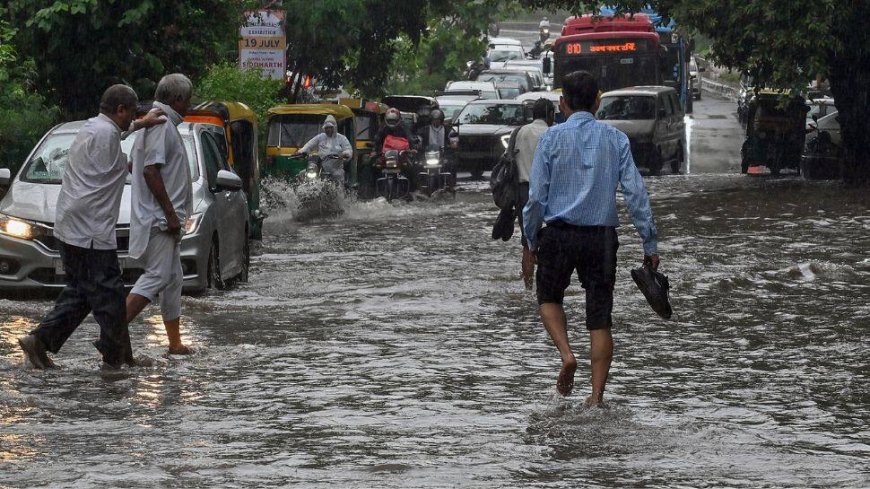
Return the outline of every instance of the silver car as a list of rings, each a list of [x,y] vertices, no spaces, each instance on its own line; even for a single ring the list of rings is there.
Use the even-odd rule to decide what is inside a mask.
[[[190,292],[201,291],[209,287],[223,288],[235,279],[246,281],[248,276],[249,256],[247,205],[240,178],[230,169],[220,149],[224,136],[222,128],[209,124],[183,123],[178,127],[187,150],[192,180],[194,204],[193,215],[187,220],[181,246],[182,267],[184,272],[184,290]],[[84,120],[57,125],[43,137],[14,179],[7,168],[0,170],[0,186],[8,190],[0,203],[0,291],[16,291],[61,288],[65,283],[58,242],[53,233],[56,205],[69,149]],[[116,230],[119,260],[125,285],[131,288],[143,271],[143,263],[128,257],[131,190],[128,177]],[[136,137],[135,133],[122,142],[122,150],[128,154]]]

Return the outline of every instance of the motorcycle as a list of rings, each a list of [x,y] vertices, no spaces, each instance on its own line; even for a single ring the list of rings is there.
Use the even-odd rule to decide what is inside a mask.
[[[410,198],[410,183],[407,177],[403,174],[410,166],[410,158],[415,152],[412,150],[402,150],[388,149],[376,160],[375,167],[382,172],[381,176],[376,181],[376,193],[379,197],[383,197],[389,202],[397,198]]]
[[[429,197],[440,197],[446,195],[455,196],[455,188],[452,173],[444,171],[446,160],[444,149],[436,146],[431,146],[423,153],[422,169],[419,173],[420,190]]]
[[[294,191],[298,200],[298,207],[294,216],[297,221],[305,221],[314,218],[335,216],[344,212],[341,203],[342,195],[344,191],[343,185],[335,179],[332,173],[324,168],[324,162],[341,159],[341,155],[330,155],[323,157],[315,154],[309,155],[301,153],[290,157],[291,159],[307,158],[308,162],[304,171],[300,172],[295,179]]]

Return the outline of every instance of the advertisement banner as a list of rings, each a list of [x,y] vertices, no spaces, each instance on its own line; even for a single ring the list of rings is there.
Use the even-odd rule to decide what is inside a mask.
[[[240,29],[239,52],[239,63],[241,69],[254,68],[262,68],[262,77],[276,79],[284,79],[286,75],[286,61],[285,57],[286,45],[286,37],[284,33],[284,11],[278,10],[258,10],[254,11],[245,11],[245,24]]]

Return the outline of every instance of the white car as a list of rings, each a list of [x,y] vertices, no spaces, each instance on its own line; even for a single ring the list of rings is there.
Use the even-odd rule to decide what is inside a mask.
[[[519,41],[515,39],[494,37],[489,40],[487,53],[485,57],[488,69],[498,69],[504,66],[504,63],[510,60],[522,60],[526,59],[526,54],[524,49]]]
[[[232,278],[247,282],[250,259],[247,200],[242,190],[242,180],[229,168],[222,149],[225,139],[223,128],[210,124],[184,122],[178,128],[187,151],[193,190],[193,215],[188,218],[184,237],[181,242],[181,257],[185,291],[200,291],[208,287],[224,288]],[[9,187],[0,204],[0,291],[18,291],[38,289],[60,289],[66,284],[60,257],[58,240],[54,237],[55,210],[70,146],[85,121],[62,123],[50,130],[35,147],[17,175],[13,177],[8,169],[0,169],[0,187]],[[143,263],[128,256],[131,193],[129,179],[123,193],[116,232],[118,254],[124,285],[130,288],[144,270]],[[127,155],[138,133],[134,133],[120,144]]]
[[[444,92],[469,91],[478,91],[480,98],[488,100],[493,99],[500,99],[499,94],[494,83],[492,82],[470,81],[452,81],[447,83]]]

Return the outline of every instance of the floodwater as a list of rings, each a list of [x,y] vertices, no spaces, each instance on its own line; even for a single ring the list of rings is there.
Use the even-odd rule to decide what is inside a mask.
[[[491,241],[489,228],[497,213],[483,184],[463,184],[455,202],[346,202],[341,218],[296,223],[287,189],[274,184],[264,240],[254,256],[250,282],[233,290],[184,299],[183,333],[197,352],[191,357],[163,357],[166,341],[155,309],[131,326],[135,349],[157,361],[153,367],[134,369],[129,378],[111,382],[98,377],[99,360],[90,344],[98,329],[90,318],[55,358],[63,368],[42,373],[26,367],[14,339],[29,330],[50,307],[50,300],[0,301],[0,487],[362,487],[557,488],[590,487],[870,487],[870,371],[870,203],[866,191],[849,191],[834,183],[808,183],[794,177],[774,178],[716,174],[647,178],[660,232],[661,269],[671,277],[674,318],[667,322],[653,315],[627,273],[641,258],[640,241],[629,223],[620,228],[619,270],[614,313],[615,358],[604,409],[584,408],[589,376],[582,290],[573,283],[566,300],[573,344],[581,362],[574,394],[563,400],[554,393],[559,358],[538,319],[534,294],[525,291],[519,278],[519,241]]]

